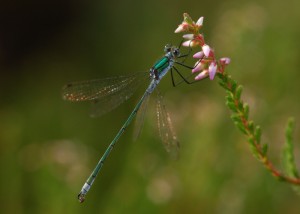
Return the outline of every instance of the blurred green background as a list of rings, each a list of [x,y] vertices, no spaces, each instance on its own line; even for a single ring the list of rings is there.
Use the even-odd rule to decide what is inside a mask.
[[[229,111],[224,104],[224,90],[214,81],[205,80],[193,85],[181,85],[173,89],[169,75],[161,83],[160,88],[165,96],[167,107],[171,114],[181,145],[179,161],[172,160],[164,150],[158,137],[154,109],[150,104],[141,137],[136,142],[132,140],[133,124],[121,138],[102,170],[84,204],[79,204],[76,196],[96,163],[133,108],[144,88],[119,108],[102,117],[93,119],[88,116],[90,105],[86,103],[68,103],[61,99],[61,88],[66,82],[112,76],[149,69],[162,54],[165,43],[179,44],[181,36],[173,33],[182,20],[182,12],[187,12],[196,20],[201,16],[205,17],[203,31],[207,43],[214,47],[217,55],[230,57],[232,61],[227,70],[244,88],[243,99],[250,104],[251,117],[263,128],[263,141],[270,144],[270,158],[280,168],[280,154],[284,139],[284,127],[289,116],[294,116],[299,124],[300,90],[299,78],[300,54],[299,46],[300,40],[300,2],[295,0],[240,1],[236,0],[218,1],[173,0],[159,1],[118,0],[106,1],[60,1],[56,0],[36,1],[1,1],[0,6],[0,138],[1,191],[0,200],[2,213],[205,213],[298,213],[300,209],[299,197],[288,184],[278,182],[254,159],[244,138],[230,120]],[[296,144],[297,161],[300,166],[299,143]],[[300,134],[296,130],[295,139],[299,142]]]

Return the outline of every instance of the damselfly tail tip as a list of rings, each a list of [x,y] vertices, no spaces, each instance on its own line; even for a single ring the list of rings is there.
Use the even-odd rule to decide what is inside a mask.
[[[81,191],[78,195],[78,199],[80,203],[83,203],[85,199],[85,193],[84,195]]]

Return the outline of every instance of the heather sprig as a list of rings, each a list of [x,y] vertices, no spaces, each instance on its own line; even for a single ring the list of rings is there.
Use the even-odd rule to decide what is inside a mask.
[[[205,42],[203,34],[200,33],[200,29],[201,29],[203,25],[204,17],[200,17],[196,23],[195,23],[187,13],[183,13],[184,21],[179,25],[175,31],[176,34],[181,32],[185,33],[183,36],[184,39],[188,39],[182,45],[186,47],[190,47],[193,48],[200,47],[202,50],[193,55],[194,58],[198,59],[192,71],[194,73],[199,73],[195,78],[195,80],[200,80],[208,77],[213,80],[217,72],[222,74],[225,70],[225,67],[230,63],[230,59],[226,57],[221,58],[217,60],[215,56],[214,50]]]
[[[270,171],[272,175],[281,181],[284,181],[294,185],[300,185],[300,179],[295,162],[293,151],[292,133],[294,128],[294,120],[290,118],[286,130],[286,140],[283,151],[283,163],[285,169],[285,173],[278,170],[268,157],[268,144],[261,143],[261,138],[262,132],[260,126],[255,124],[252,120],[249,119],[249,105],[242,100],[241,98],[243,87],[234,80],[225,71],[226,66],[230,63],[230,59],[226,57],[216,59],[214,50],[207,44],[206,44],[203,36],[199,31],[202,27],[204,18],[200,17],[196,23],[192,19],[187,13],[184,13],[184,20],[175,31],[175,33],[184,32],[183,38],[188,40],[183,43],[183,46],[194,48],[199,47],[201,50],[192,57],[198,59],[191,73],[201,72],[195,77],[195,80],[200,80],[207,77],[209,77],[212,81],[216,75],[220,79],[219,84],[226,90],[226,104],[231,112],[231,118],[236,126],[246,138],[249,146],[254,157],[264,165],[266,169]]]
[[[261,144],[261,130],[260,126],[256,125],[253,121],[249,119],[249,106],[241,100],[242,86],[232,79],[228,74],[224,72],[217,75],[220,79],[220,84],[225,90],[227,94],[226,99],[226,104],[232,113],[231,117],[234,123],[245,136],[247,140],[253,155],[271,172],[273,176],[282,181],[297,185],[300,185],[300,181],[296,167],[294,161],[292,141],[291,134],[293,127],[293,123],[289,121],[289,125],[287,126],[286,137],[287,138],[283,157],[286,163],[286,167],[287,175],[277,169],[274,165],[269,159],[267,155],[268,148],[268,144]]]

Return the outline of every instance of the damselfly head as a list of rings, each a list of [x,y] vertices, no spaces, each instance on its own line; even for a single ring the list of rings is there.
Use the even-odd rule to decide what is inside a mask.
[[[165,53],[169,53],[174,57],[178,57],[180,56],[180,52],[178,47],[169,45],[170,44],[167,44],[164,49]]]
[[[164,50],[165,53],[167,53],[171,51],[172,46],[170,44],[166,44],[168,45],[165,45]]]
[[[175,57],[179,57],[180,55],[180,53],[179,48],[175,47],[172,47],[172,55]]]

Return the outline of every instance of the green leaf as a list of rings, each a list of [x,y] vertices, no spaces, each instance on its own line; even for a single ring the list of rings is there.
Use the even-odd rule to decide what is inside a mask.
[[[235,81],[231,79],[231,90],[234,94],[235,93],[237,85],[236,81]]]
[[[248,138],[248,142],[253,145],[254,145],[254,140],[252,136],[251,136],[249,137]]]
[[[294,148],[293,147],[293,139],[292,135],[294,128],[294,119],[292,118],[290,118],[287,125],[285,133],[286,139],[283,151],[283,161],[286,173],[290,176],[292,176],[298,178],[299,178],[299,174],[295,163],[295,160],[293,152]]]
[[[244,108],[243,106],[244,110],[244,116],[246,119],[247,121],[249,117],[249,105],[246,103],[244,103]]]
[[[223,79],[224,83],[228,84],[228,75],[227,74],[223,76]]]
[[[227,90],[226,92],[227,96],[229,96],[233,98],[234,100],[234,95],[231,91]]]
[[[228,95],[225,97],[228,102],[234,103],[234,100],[232,96]]]
[[[293,139],[292,135],[293,129],[294,131],[295,122],[293,118],[289,118],[287,126],[285,132],[285,134],[287,142],[291,143]]]
[[[260,126],[257,126],[255,127],[254,136],[258,144],[260,144],[261,133],[261,129]]]
[[[220,82],[219,80],[219,85],[223,87],[224,89],[229,90],[229,89],[226,83],[225,83],[221,80]]]
[[[243,106],[244,108],[243,102],[239,100],[238,104],[238,108],[242,113],[244,110]]]
[[[251,133],[253,133],[254,128],[254,124],[253,121],[249,121],[248,123],[248,127]]]
[[[185,13],[183,14],[184,20],[184,21],[188,23],[189,24],[193,24],[193,20],[192,19],[189,15],[190,14]]]
[[[232,113],[231,118],[234,122],[242,123],[242,122],[241,118],[239,114],[233,114]]]
[[[264,144],[262,147],[262,155],[265,156],[266,156],[268,149],[268,144]]]
[[[235,93],[236,99],[240,100],[243,88],[243,86],[241,85],[239,85],[236,90],[236,95]]]
[[[261,161],[259,153],[257,150],[257,149],[254,144],[255,143],[250,143],[250,149],[252,153],[257,160]]]
[[[229,108],[230,110],[234,112],[238,112],[236,107],[234,103],[233,102],[229,102],[227,99],[226,104]]]
[[[243,124],[239,122],[235,122],[235,124],[239,129],[242,133],[247,134],[247,132]]]
[[[223,77],[227,74],[224,74],[226,73],[222,74],[218,72],[216,75],[221,79],[223,79]]]

